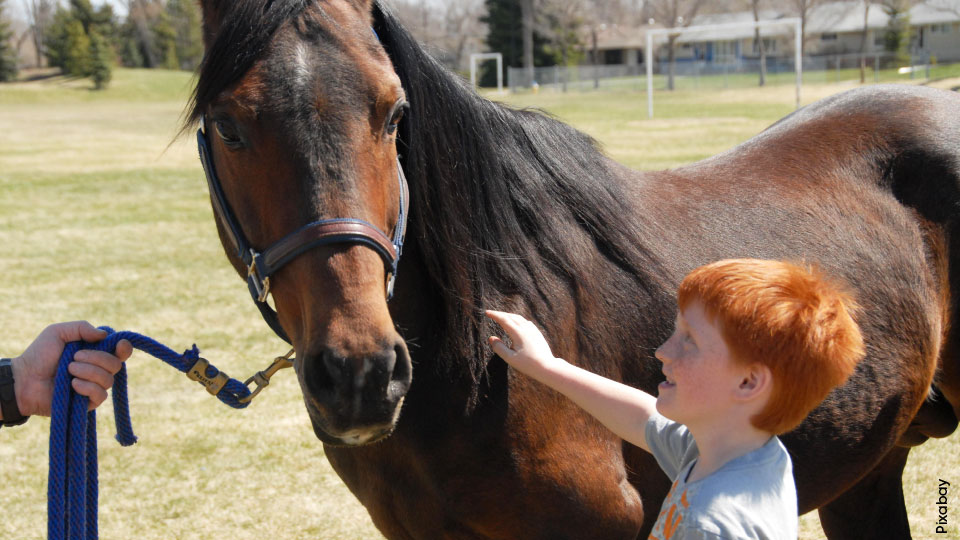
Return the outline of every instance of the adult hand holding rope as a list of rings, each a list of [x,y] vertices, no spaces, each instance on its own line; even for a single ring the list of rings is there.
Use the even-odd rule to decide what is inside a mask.
[[[18,358],[0,361],[0,425],[20,425],[31,415],[50,416],[55,377],[62,353],[67,343],[81,341],[92,343],[99,342],[107,336],[107,332],[96,328],[86,321],[76,321],[51,325],[44,329]],[[107,391],[113,384],[115,375],[132,352],[130,341],[120,340],[113,353],[95,350],[79,350],[67,368],[72,377],[71,386],[75,392],[89,399],[89,411],[98,406],[107,398]]]
[[[50,457],[50,472],[48,476],[48,539],[53,540],[94,540],[98,538],[98,479],[96,417],[94,409],[107,398],[107,389],[111,388],[118,442],[124,446],[133,445],[137,439],[133,432],[128,406],[125,362],[135,348],[152,355],[184,373],[192,380],[199,382],[223,403],[238,409],[245,408],[279,369],[292,366],[291,352],[274,360],[266,370],[258,373],[244,383],[225,375],[200,356],[196,345],[180,354],[144,335],[128,331],[116,332],[107,327],[95,328],[86,321],[55,324],[45,329],[19,358],[0,360],[0,425],[20,425],[32,414],[51,416]]]

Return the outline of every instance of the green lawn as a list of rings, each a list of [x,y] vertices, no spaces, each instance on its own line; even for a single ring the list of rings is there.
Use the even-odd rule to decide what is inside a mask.
[[[86,81],[49,80],[0,86],[0,242],[5,251],[0,261],[0,297],[6,302],[0,314],[0,356],[17,355],[46,323],[79,318],[148,334],[179,350],[198,343],[205,357],[235,377],[244,378],[287,350],[261,320],[242,282],[228,266],[216,234],[202,173],[190,137],[172,142],[192,80],[180,72],[117,70],[110,91],[92,93]],[[258,401],[242,412],[226,408],[176,371],[139,352],[129,361],[131,409],[138,445],[122,449],[113,440],[111,407],[100,408],[100,529],[105,539],[227,539],[378,538],[369,518],[331,470],[311,430],[294,377],[282,371]],[[657,119],[647,121],[645,94],[629,92],[493,96],[519,105],[543,108],[594,135],[616,159],[640,169],[664,168],[704,158],[738,144],[793,109],[791,88],[776,88],[656,94]],[[0,485],[6,486],[0,539],[32,539],[45,537],[48,421],[35,417],[25,427],[0,431]],[[932,537],[937,477],[960,482],[960,436],[926,444],[912,454],[905,481],[915,538]],[[826,96],[844,86],[805,87],[806,100]],[[820,538],[815,518],[806,517],[803,538]]]

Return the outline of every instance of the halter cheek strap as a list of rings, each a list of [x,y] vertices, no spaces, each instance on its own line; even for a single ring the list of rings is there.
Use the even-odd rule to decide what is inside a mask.
[[[284,237],[261,252],[250,246],[227,200],[213,164],[211,148],[201,125],[197,132],[199,154],[205,173],[215,214],[247,269],[248,288],[265,321],[278,336],[290,343],[289,339],[279,322],[277,312],[266,302],[270,291],[270,279],[279,269],[304,252],[319,246],[335,244],[355,244],[367,246],[377,252],[385,262],[387,274],[386,297],[391,299],[406,230],[409,200],[409,189],[398,157],[397,164],[397,176],[399,184],[399,210],[393,237],[389,238],[382,230],[366,221],[352,218],[337,218],[320,220],[307,224]]]

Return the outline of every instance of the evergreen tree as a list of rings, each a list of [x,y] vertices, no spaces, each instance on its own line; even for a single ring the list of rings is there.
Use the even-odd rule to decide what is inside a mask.
[[[118,47],[121,61],[123,66],[139,68],[147,67],[145,57],[142,50],[137,30],[133,22],[128,19],[120,28],[118,43]]]
[[[171,24],[169,15],[165,12],[161,11],[154,19],[151,26],[151,30],[154,38],[154,44],[160,60],[159,67],[170,69],[179,69],[179,64],[177,55],[176,38],[176,31]]]
[[[521,8],[519,0],[486,0],[487,15],[481,19],[488,27],[486,43],[490,51],[502,53],[504,66],[517,67],[523,66],[523,45]],[[555,65],[558,60],[552,52],[548,50],[548,41],[534,31],[533,40],[534,66],[548,66]],[[481,85],[490,85],[495,84],[495,74],[489,66],[485,66],[481,73]]]
[[[92,77],[96,89],[102,89],[111,79],[111,65],[113,61],[114,53],[109,41],[111,37],[119,35],[111,7],[106,5],[94,11],[89,0],[70,0],[69,8],[58,7],[48,31],[47,42],[48,46],[47,55],[50,65],[60,67],[65,74],[74,77]]]
[[[46,55],[50,66],[65,69],[64,63],[67,56],[67,28],[70,22],[74,20],[73,16],[70,10],[58,5],[54,14],[52,21],[47,30],[46,41]]]
[[[84,30],[82,22],[75,18],[68,22],[65,31],[65,48],[63,52],[62,65],[63,71],[68,75],[76,77],[84,77],[90,74],[92,65],[91,48],[91,43],[90,39]]]
[[[90,40],[90,70],[89,74],[94,83],[96,89],[104,89],[111,79],[112,75],[111,67],[113,52],[107,40],[94,29],[89,36]]]
[[[90,0],[69,0],[70,10],[73,15],[82,25],[84,33],[88,35],[94,22],[95,14]]]
[[[481,19],[488,27],[486,43],[491,51],[498,52],[503,55],[503,61],[506,66],[518,67],[522,65],[523,46],[522,41],[522,32],[521,9],[519,0],[486,0],[487,15]],[[556,65],[556,59],[553,54],[547,51],[547,40],[534,31],[534,64],[538,66]]]
[[[0,82],[12,81],[16,79],[18,72],[18,54],[12,42],[13,33],[4,14],[4,6],[5,0],[0,0]]]

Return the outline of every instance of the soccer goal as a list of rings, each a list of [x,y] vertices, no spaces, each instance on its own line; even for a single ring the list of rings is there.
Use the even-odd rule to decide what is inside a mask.
[[[646,47],[645,54],[648,112],[648,117],[653,119],[653,52],[654,38],[662,42],[667,36],[696,35],[704,36],[722,32],[741,29],[747,27],[751,29],[772,27],[787,28],[793,28],[795,37],[794,52],[794,68],[796,76],[796,106],[799,107],[801,102],[802,66],[801,45],[802,41],[801,18],[785,18],[776,20],[767,20],[681,27],[648,30],[646,34]]]
[[[499,93],[503,91],[503,68],[502,53],[474,53],[470,55],[470,78],[472,86],[475,88],[477,87],[477,62],[484,60],[496,60],[497,70],[497,85]]]

